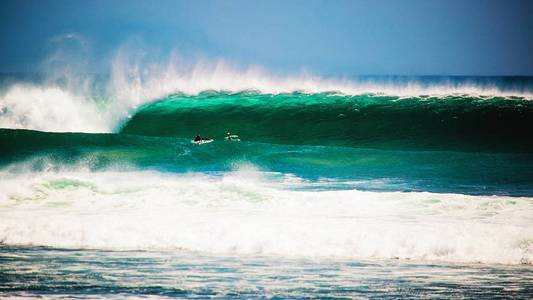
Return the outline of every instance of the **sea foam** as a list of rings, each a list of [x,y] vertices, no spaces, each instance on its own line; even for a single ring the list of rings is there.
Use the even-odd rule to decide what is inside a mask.
[[[267,255],[289,257],[326,257],[361,259],[378,258],[477,263],[531,264],[533,257],[533,237],[531,230],[532,198],[527,198],[408,192],[372,192],[353,190],[305,191],[305,182],[288,175],[284,180],[269,180],[267,174],[250,167],[219,175],[194,174],[174,175],[151,171],[97,172],[81,171],[41,172],[1,172],[0,177],[0,240],[7,245],[33,245],[74,248],[163,250],[194,251],[214,254]]]

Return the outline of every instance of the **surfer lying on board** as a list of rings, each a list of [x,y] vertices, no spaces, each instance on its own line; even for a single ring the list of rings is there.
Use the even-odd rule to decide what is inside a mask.
[[[213,142],[213,139],[208,138],[204,137],[202,137],[199,135],[198,135],[190,142],[197,144],[204,144],[208,143]]]

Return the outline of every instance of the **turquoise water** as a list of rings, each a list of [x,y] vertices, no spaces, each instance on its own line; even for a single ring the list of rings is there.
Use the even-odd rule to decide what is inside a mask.
[[[409,150],[358,148],[341,146],[275,144],[244,141],[238,142],[229,142],[220,138],[212,143],[199,146],[191,143],[189,139],[169,137],[151,137],[126,134],[108,134],[46,133],[30,131],[3,129],[0,133],[0,140],[5,141],[0,162],[6,167],[15,162],[27,162],[35,172],[48,168],[58,169],[70,166],[85,167],[93,171],[135,169],[182,173],[187,172],[229,172],[244,164],[250,164],[262,171],[289,174],[317,183],[312,188],[333,189],[350,189],[384,191],[421,191],[462,193],[466,194],[527,196],[532,194],[533,186],[530,180],[533,176],[533,153],[465,152],[446,150]],[[328,179],[328,183],[320,183],[320,179]]]
[[[144,96],[86,95],[61,87],[31,83],[5,84],[0,99],[0,296],[119,298],[127,297],[256,298],[530,298],[532,293],[533,227],[533,110],[530,78],[445,78],[396,78],[391,82],[379,82],[372,92],[351,93],[346,90],[284,91],[277,93],[253,90],[184,92],[151,94],[152,89],[141,90]],[[201,146],[190,142],[198,134],[215,140]],[[224,141],[227,131],[240,136],[241,142]]]
[[[533,148],[533,135],[529,129],[533,115],[533,103],[520,97],[475,97],[466,95],[405,97],[369,95],[348,96],[334,93],[309,94],[293,93],[272,95],[254,92],[230,93],[204,92],[197,96],[174,95],[142,107],[120,128],[122,133],[158,136],[190,137],[200,133],[209,137],[223,137],[227,131],[237,132],[244,140],[282,144],[293,144],[365,147],[392,149],[444,149],[470,151],[496,151],[531,152]]]

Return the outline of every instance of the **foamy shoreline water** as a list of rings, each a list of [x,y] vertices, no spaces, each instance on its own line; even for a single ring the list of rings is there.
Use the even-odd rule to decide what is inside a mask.
[[[227,173],[223,177],[167,175],[155,172],[107,172],[2,174],[0,238],[6,245],[31,245],[68,248],[151,250],[168,249],[195,251],[216,254],[244,254],[275,255],[287,257],[326,257],[367,259],[401,258],[401,259],[476,263],[531,264],[533,249],[530,220],[533,198],[524,197],[469,196],[457,194],[448,194],[385,192],[368,192],[352,190],[310,191],[294,191],[284,188],[282,183],[263,181],[261,172],[253,171]],[[294,188],[294,178],[287,182]]]

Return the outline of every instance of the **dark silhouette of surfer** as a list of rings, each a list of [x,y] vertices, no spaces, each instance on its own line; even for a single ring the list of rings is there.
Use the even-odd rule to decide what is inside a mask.
[[[198,135],[194,138],[194,142],[198,142],[202,141],[202,137],[199,135]]]

